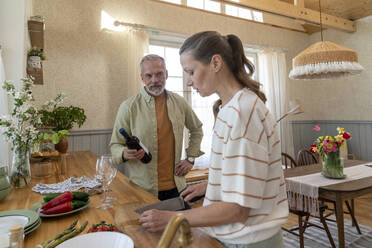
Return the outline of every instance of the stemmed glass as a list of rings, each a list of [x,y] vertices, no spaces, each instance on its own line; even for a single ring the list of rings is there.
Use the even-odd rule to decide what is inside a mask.
[[[116,176],[117,170],[113,163],[111,155],[104,155],[97,161],[96,166],[96,178],[101,181],[101,182],[103,186],[104,196],[102,200],[101,201],[101,205],[97,206],[97,208],[106,210],[104,209],[112,208],[113,206],[108,199],[107,193],[108,193],[109,186],[111,182],[114,178]]]
[[[96,181],[97,181],[102,184],[102,173],[100,167],[101,158],[98,158],[96,162],[96,170],[95,177]],[[106,202],[113,202],[117,200],[117,198],[113,196],[110,196],[110,190],[107,188],[106,190],[100,191],[102,192],[105,191],[107,192],[106,198]],[[111,156],[109,155],[102,155],[105,156]],[[115,166],[114,168],[116,168]]]

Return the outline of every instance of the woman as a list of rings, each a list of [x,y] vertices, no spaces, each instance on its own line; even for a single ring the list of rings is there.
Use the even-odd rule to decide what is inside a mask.
[[[186,202],[195,197],[205,194],[203,207],[182,211],[192,226],[204,227],[205,231],[222,242],[228,247],[283,247],[281,227],[288,217],[288,205],[283,174],[281,164],[281,156],[279,134],[276,121],[267,109],[264,103],[266,99],[264,94],[259,90],[259,83],[251,79],[254,67],[245,56],[242,43],[238,37],[234,35],[221,36],[218,32],[207,31],[195,34],[187,39],[180,49],[180,58],[182,66],[188,77],[188,85],[193,87],[201,96],[209,96],[216,92],[220,98],[213,107],[216,118],[212,146],[208,183],[190,186],[181,193]],[[162,231],[169,220],[177,212],[167,211],[150,210],[142,214],[140,221],[144,227],[151,231]],[[245,71],[245,65],[250,72]]]

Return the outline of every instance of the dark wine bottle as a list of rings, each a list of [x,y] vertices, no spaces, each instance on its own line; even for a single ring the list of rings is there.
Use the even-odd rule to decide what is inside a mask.
[[[136,136],[131,136],[126,132],[124,128],[120,128],[119,131],[125,138],[126,140],[126,146],[130,149],[134,149],[138,150],[143,149],[145,152],[145,154],[144,157],[140,160],[144,163],[148,163],[152,160],[152,156],[150,152],[148,150],[139,140]]]

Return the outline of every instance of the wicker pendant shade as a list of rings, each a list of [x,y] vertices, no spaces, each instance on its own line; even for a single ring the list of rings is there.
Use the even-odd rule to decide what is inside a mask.
[[[314,44],[309,47],[296,56],[293,60],[293,64],[292,69],[289,75],[289,78],[294,79],[323,79],[336,78],[361,73],[364,69],[358,62],[358,56],[356,52],[352,50],[329,41],[323,41],[322,24],[321,9],[320,0],[319,1],[320,25],[321,41]]]
[[[338,77],[361,73],[363,67],[358,62],[358,56],[356,52],[352,50],[329,41],[322,41],[314,44],[309,47],[296,56],[293,60],[293,68],[288,76],[292,79],[321,79],[336,78]]]

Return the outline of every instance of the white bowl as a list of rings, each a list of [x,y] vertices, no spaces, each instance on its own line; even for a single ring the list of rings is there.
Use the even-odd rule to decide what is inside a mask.
[[[10,216],[4,216],[0,217],[0,233],[8,233],[11,227],[15,226],[16,225],[21,225],[24,227],[28,224],[29,220],[30,219],[26,216],[18,215],[12,215]]]
[[[57,248],[70,248],[74,247],[85,248],[109,248],[107,247],[114,248],[133,248],[134,246],[132,239],[128,236],[124,234],[116,232],[108,232],[97,232],[89,233],[77,236],[64,242],[57,246]]]

